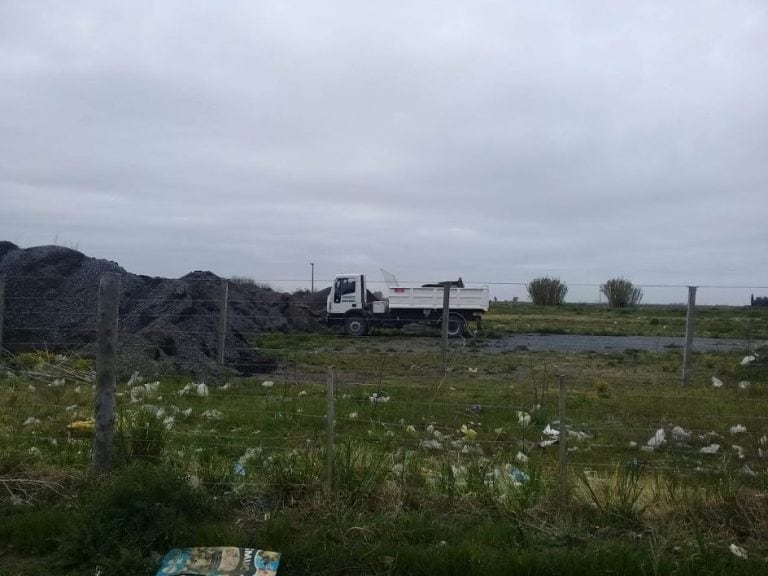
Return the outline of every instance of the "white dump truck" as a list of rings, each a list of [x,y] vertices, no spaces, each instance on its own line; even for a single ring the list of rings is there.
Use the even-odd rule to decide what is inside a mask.
[[[365,336],[373,327],[389,327],[400,328],[405,325],[415,323],[440,326],[443,317],[444,295],[445,285],[450,286],[448,332],[450,337],[459,337],[466,332],[468,323],[473,320],[478,321],[489,308],[489,290],[487,286],[466,288],[462,280],[429,284],[413,287],[400,286],[393,274],[382,270],[387,288],[381,300],[372,299],[367,289],[365,276],[361,274],[342,274],[336,276],[327,300],[326,318],[330,326],[342,326],[347,335],[354,336]]]

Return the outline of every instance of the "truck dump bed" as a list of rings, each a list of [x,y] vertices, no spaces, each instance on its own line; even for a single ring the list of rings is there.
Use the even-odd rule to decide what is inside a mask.
[[[423,309],[443,309],[444,287],[395,287],[389,289],[388,294],[389,309],[408,309],[412,308]],[[450,309],[473,310],[489,311],[489,287],[478,288],[463,288],[451,287],[450,292]]]

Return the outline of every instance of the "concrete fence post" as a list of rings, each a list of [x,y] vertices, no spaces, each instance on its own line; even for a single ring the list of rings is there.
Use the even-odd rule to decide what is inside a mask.
[[[688,299],[685,338],[683,364],[683,371],[682,382],[683,386],[687,386],[690,382],[692,369],[691,367],[693,347],[693,341],[695,325],[695,307],[697,286],[688,286]]]
[[[3,361],[2,353],[3,351],[3,330],[4,326],[5,304],[5,295],[6,279],[4,275],[0,275],[0,365]]]
[[[108,273],[101,277],[99,288],[97,332],[96,388],[94,442],[92,461],[93,472],[98,475],[107,473],[112,469],[115,428],[115,409],[116,363],[120,282],[120,274]]]
[[[568,494],[568,474],[567,449],[568,431],[566,421],[566,399],[567,391],[564,374],[559,375],[559,443],[558,477],[559,497],[559,501],[561,508],[566,505]]]
[[[326,407],[326,454],[325,477],[325,485],[326,491],[330,493],[333,489],[334,481],[335,453],[335,371],[333,367],[328,368],[326,395],[327,406]]]
[[[443,375],[447,374],[448,362],[448,337],[450,308],[450,286],[447,282],[444,287],[442,321],[442,369]]]

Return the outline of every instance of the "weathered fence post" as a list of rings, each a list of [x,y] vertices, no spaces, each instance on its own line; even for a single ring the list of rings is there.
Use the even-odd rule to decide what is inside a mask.
[[[4,318],[5,302],[5,292],[6,280],[4,275],[0,275],[0,364],[2,363],[3,339]]]
[[[334,476],[335,454],[335,375],[333,366],[328,368],[326,396],[327,403],[326,412],[326,454],[325,487],[329,493],[333,490]]]
[[[560,374],[559,379],[559,469],[558,477],[559,495],[559,500],[561,508],[566,504],[568,491],[567,466],[567,445],[568,431],[566,421],[566,395],[567,393],[564,375]]]
[[[218,350],[218,356],[217,360],[219,365],[223,366],[225,361],[226,338],[228,321],[228,300],[229,284],[227,279],[222,279],[222,299],[220,305],[219,327]]]
[[[95,418],[95,430],[92,465],[93,472],[98,475],[107,473],[111,470],[113,458],[115,414],[116,361],[117,343],[120,275],[112,273],[102,275],[99,286],[97,339]]]
[[[695,319],[695,306],[697,286],[688,286],[688,298],[685,339],[683,365],[683,372],[682,383],[684,386],[690,384],[691,372],[691,366],[693,342]]]
[[[444,375],[447,373],[448,363],[448,336],[450,307],[450,286],[447,282],[444,288],[442,322],[442,371]]]

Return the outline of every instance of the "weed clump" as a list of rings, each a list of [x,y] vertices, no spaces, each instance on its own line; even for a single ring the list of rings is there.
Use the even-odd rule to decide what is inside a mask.
[[[79,573],[128,574],[150,573],[156,563],[151,554],[162,554],[170,548],[189,544],[196,521],[204,518],[210,507],[203,494],[192,490],[184,477],[166,467],[137,462],[117,474],[109,481],[96,486],[81,497],[79,505],[64,528],[59,551],[62,567]]]
[[[544,277],[533,279],[527,286],[527,292],[534,305],[551,306],[557,306],[562,305],[568,290],[567,284],[556,278]]]
[[[610,307],[615,308],[622,308],[630,306],[635,306],[641,302],[643,294],[641,287],[636,287],[628,280],[620,277],[609,280],[600,287],[600,291],[606,298]]]

